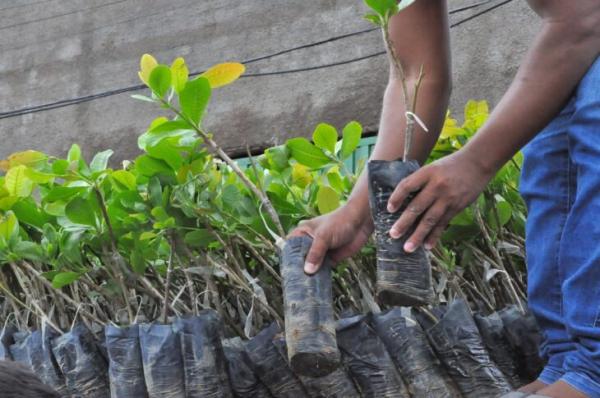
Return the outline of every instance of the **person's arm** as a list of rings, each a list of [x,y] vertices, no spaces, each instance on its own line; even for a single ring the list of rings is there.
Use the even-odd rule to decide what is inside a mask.
[[[426,133],[416,125],[411,155],[422,163],[426,160],[442,128],[450,94],[450,66],[449,33],[446,0],[419,0],[390,20],[390,34],[395,50],[402,61],[409,88],[412,92],[422,65],[424,70],[424,76],[418,98],[416,113],[428,127],[430,132]],[[373,230],[368,201],[367,173],[363,172],[357,182],[347,203],[336,211],[302,223],[289,236],[295,236],[306,234],[314,238],[306,260],[305,272],[316,273],[327,251],[335,262],[353,255],[365,244]],[[380,127],[376,144],[371,158],[389,160],[401,158],[404,148],[404,134],[406,123],[404,102],[400,83],[396,78],[394,73],[390,72],[389,82],[384,95]]]
[[[390,231],[391,237],[398,237],[407,231],[419,216],[423,215],[416,230],[406,243],[405,250],[411,252],[424,242],[427,249],[434,246],[452,217],[474,201],[498,169],[553,119],[565,104],[588,69],[600,53],[600,2],[593,0],[566,1],[562,0],[538,0],[530,2],[543,18],[543,25],[510,87],[486,123],[465,147],[449,157],[441,159],[422,169],[399,184],[389,201],[389,210],[397,209],[410,193],[421,190],[409,205],[410,210],[404,213]]]

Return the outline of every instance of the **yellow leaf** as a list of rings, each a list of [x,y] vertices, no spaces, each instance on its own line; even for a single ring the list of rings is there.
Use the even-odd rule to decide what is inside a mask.
[[[489,115],[489,107],[487,101],[477,101],[471,100],[466,103],[465,109],[465,122],[463,127],[467,128],[473,131],[477,131],[485,122]]]
[[[144,83],[148,84],[149,78],[152,71],[158,64],[156,60],[152,55],[148,54],[144,54],[141,58],[140,63],[140,70],[138,74],[140,78]]]
[[[33,167],[37,164],[47,159],[47,155],[46,155],[41,152],[32,150],[23,151],[11,154],[7,159],[8,163],[8,169],[21,165]]]
[[[184,88],[189,76],[189,71],[187,66],[183,58],[179,57],[174,60],[171,66],[172,79],[172,83],[174,87],[176,92],[179,93]]]
[[[213,66],[206,71],[200,76],[207,78],[212,88],[217,88],[231,83],[238,79],[245,71],[245,65],[238,63],[223,63]]]
[[[308,167],[298,163],[294,163],[292,171],[292,180],[294,184],[304,189],[308,184],[310,184],[312,180],[312,176],[310,172]]]
[[[30,195],[33,189],[33,183],[26,175],[27,167],[23,165],[19,165],[10,169],[7,173],[5,177],[5,187],[11,196],[26,197]]]

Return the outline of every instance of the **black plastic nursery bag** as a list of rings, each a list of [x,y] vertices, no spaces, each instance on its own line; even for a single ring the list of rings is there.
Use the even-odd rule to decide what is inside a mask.
[[[356,382],[363,397],[409,398],[406,386],[401,377],[383,343],[377,335],[375,331],[368,323],[369,316],[359,315],[354,317],[340,320],[337,327],[338,344],[342,352],[342,361],[348,368],[351,376]]]
[[[214,310],[204,310],[198,316],[187,318],[180,318],[175,320],[174,325],[175,330],[179,333],[181,341],[181,351],[183,355],[183,363],[186,397],[191,398],[227,398],[233,396],[227,373],[226,361],[221,341],[223,336],[221,317]]]
[[[0,332],[0,360],[12,360],[12,356],[11,356],[9,347],[15,343],[14,337],[13,335],[18,331],[17,327],[11,324],[9,324],[4,326]]]
[[[105,327],[106,345],[109,361],[109,377],[111,394],[111,398],[134,397],[144,398],[148,396],[144,379],[139,337],[139,329],[138,325],[134,325],[122,328],[111,325]]]
[[[58,333],[48,327],[47,325],[43,325],[41,330],[36,330],[29,335],[24,342],[28,348],[26,350],[29,357],[29,363],[32,370],[44,383],[53,388],[62,395],[68,395],[64,377],[57,364],[52,352],[52,347],[51,342],[54,338],[58,337]]]
[[[171,325],[155,324],[140,324],[139,331],[140,347],[141,351],[145,382],[149,398],[181,398],[185,397],[185,393],[183,367],[183,363],[179,335],[176,333]]]
[[[252,397],[253,398],[269,398],[272,396],[266,386],[259,380],[258,376],[254,374],[248,362],[245,352],[244,344],[240,338],[236,338],[228,339],[223,341],[223,348],[227,363],[228,373],[232,389],[235,397],[240,398]]]
[[[283,283],[285,326],[288,355],[291,368],[296,374],[315,377],[327,375],[336,369],[340,363],[340,354],[337,346],[333,306],[331,264],[327,259],[315,275],[308,275],[304,273],[304,266],[305,258],[312,244],[312,239],[307,236],[290,238],[286,243],[281,255],[280,267]]]
[[[387,210],[388,200],[399,182],[420,168],[416,161],[405,162],[395,161],[371,160],[368,164],[369,192],[369,200],[375,228],[375,235],[377,250],[377,294],[380,301],[388,305],[406,306],[423,305],[432,303],[434,296],[431,279],[431,267],[427,254],[421,245],[414,253],[406,253],[403,248],[404,244],[414,230],[411,230],[399,239],[392,239],[389,233],[392,226],[406,209],[407,202],[397,211],[391,214]]]
[[[52,343],[52,350],[60,369],[64,375],[69,393],[72,398],[109,398],[110,392],[108,374],[108,365],[105,359],[101,355],[99,351],[93,335],[84,325],[78,325],[68,333],[54,339]]]
[[[450,380],[429,344],[426,334],[421,327],[412,317],[403,315],[400,308],[396,307],[386,312],[373,315],[373,324],[377,333],[385,345],[407,385],[412,397],[450,398],[461,397],[456,387]]]
[[[281,332],[280,327],[275,323],[267,327],[246,343],[246,353],[253,371],[268,389],[271,394],[276,398],[297,398],[308,397],[307,393],[300,381],[290,368],[287,362],[273,343],[273,339],[277,334]]]
[[[452,303],[437,324],[426,331],[432,345],[447,371],[458,386],[464,397],[469,398],[495,397],[511,390],[511,387],[503,374],[491,360],[488,353],[483,344],[482,340],[467,303],[461,298]]]

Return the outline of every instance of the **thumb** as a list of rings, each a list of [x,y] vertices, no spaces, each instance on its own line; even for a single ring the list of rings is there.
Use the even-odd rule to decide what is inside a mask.
[[[304,272],[310,275],[314,274],[318,271],[321,266],[328,249],[327,243],[321,238],[317,235],[315,235],[310,249],[306,257],[304,268]]]

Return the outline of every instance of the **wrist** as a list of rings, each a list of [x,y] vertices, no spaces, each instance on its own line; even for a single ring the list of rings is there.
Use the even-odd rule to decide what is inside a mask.
[[[346,215],[353,221],[358,229],[364,229],[368,231],[372,231],[374,229],[373,222],[370,211],[368,200],[364,200],[350,197],[344,207]]]

